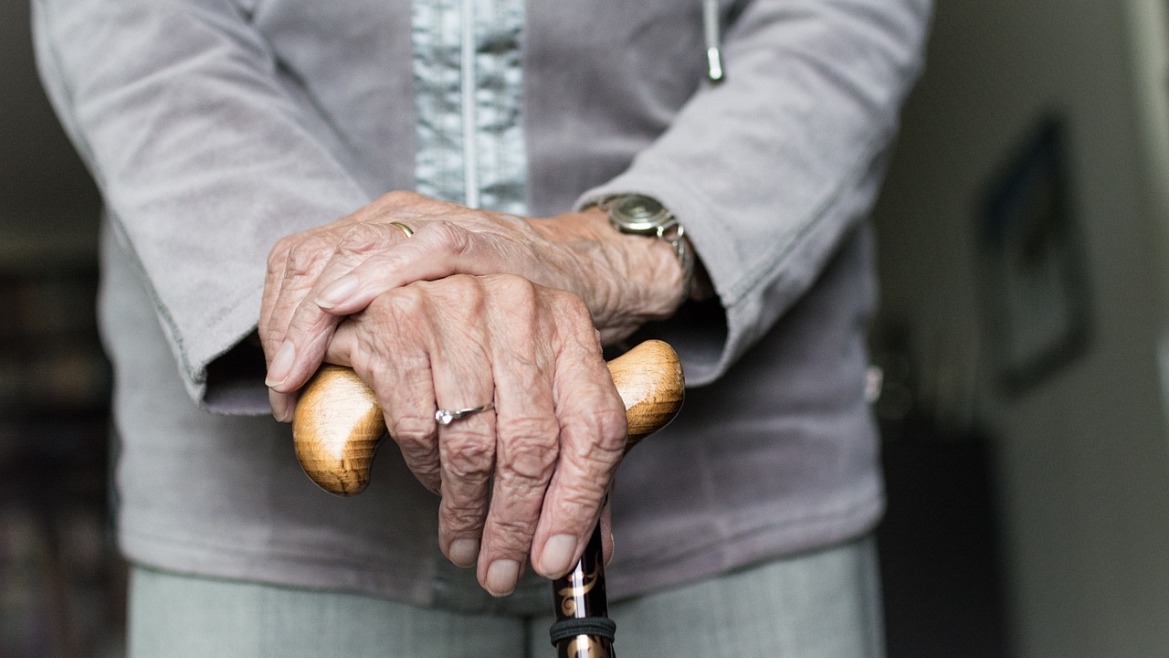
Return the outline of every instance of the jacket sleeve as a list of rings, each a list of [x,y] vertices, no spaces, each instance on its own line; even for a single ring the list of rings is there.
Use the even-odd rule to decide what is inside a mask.
[[[347,172],[344,149],[294,80],[282,72],[264,40],[251,28],[245,12],[229,0],[33,0],[33,25],[39,71],[53,105],[103,193],[115,233],[153,299],[156,312],[193,399],[207,404],[208,365],[240,342],[256,326],[267,253],[278,237],[335,219],[368,202],[369,197]],[[258,382],[250,403],[217,411],[263,412],[266,399]]]
[[[812,285],[841,242],[869,211],[879,187],[885,156],[896,134],[900,105],[920,70],[922,48],[931,12],[931,0],[757,0],[747,3],[724,37],[725,81],[703,86],[681,110],[666,132],[640,153],[624,173],[579,198],[581,207],[609,194],[637,192],[657,197],[679,218],[711,278],[725,313],[725,327],[712,328],[696,342],[691,335],[677,341],[691,385],[706,385],[724,373]],[[671,328],[668,322],[662,328],[668,339]]]

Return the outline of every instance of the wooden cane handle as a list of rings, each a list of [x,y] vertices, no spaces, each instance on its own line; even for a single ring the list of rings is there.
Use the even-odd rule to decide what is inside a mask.
[[[350,368],[324,366],[304,388],[294,416],[293,433],[296,455],[308,476],[326,491],[343,496],[357,495],[367,487],[374,452],[386,432],[384,417],[374,394]],[[626,451],[642,439],[665,426],[679,411],[684,395],[684,379],[680,363],[674,350],[663,341],[649,340],[606,364],[626,408],[628,429]]]

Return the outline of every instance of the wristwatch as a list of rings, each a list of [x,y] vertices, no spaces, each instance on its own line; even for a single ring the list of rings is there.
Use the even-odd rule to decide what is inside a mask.
[[[624,194],[604,198],[599,205],[607,211],[611,224],[621,233],[654,237],[664,241],[672,247],[679,260],[682,270],[683,300],[689,297],[694,269],[694,255],[685,236],[685,230],[674,215],[657,200],[649,196],[638,194]]]

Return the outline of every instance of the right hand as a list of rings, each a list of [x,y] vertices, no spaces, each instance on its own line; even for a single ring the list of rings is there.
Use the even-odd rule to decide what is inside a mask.
[[[462,566],[478,565],[478,581],[494,596],[510,593],[529,558],[539,574],[550,578],[564,575],[579,558],[599,517],[614,472],[625,450],[626,412],[602,357],[599,338],[586,305],[573,294],[538,285],[516,275],[456,276],[394,288],[375,297],[365,309],[340,325],[325,354],[327,361],[351,366],[374,391],[407,465],[425,486],[442,495],[439,512],[439,545],[451,561]],[[433,411],[479,406],[491,400],[494,408],[439,427]]]

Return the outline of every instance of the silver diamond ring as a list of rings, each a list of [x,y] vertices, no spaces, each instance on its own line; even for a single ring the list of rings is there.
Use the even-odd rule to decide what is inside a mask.
[[[438,409],[434,416],[437,423],[442,426],[447,426],[456,421],[474,414],[494,408],[493,403],[489,402],[481,406],[458,410]]]

